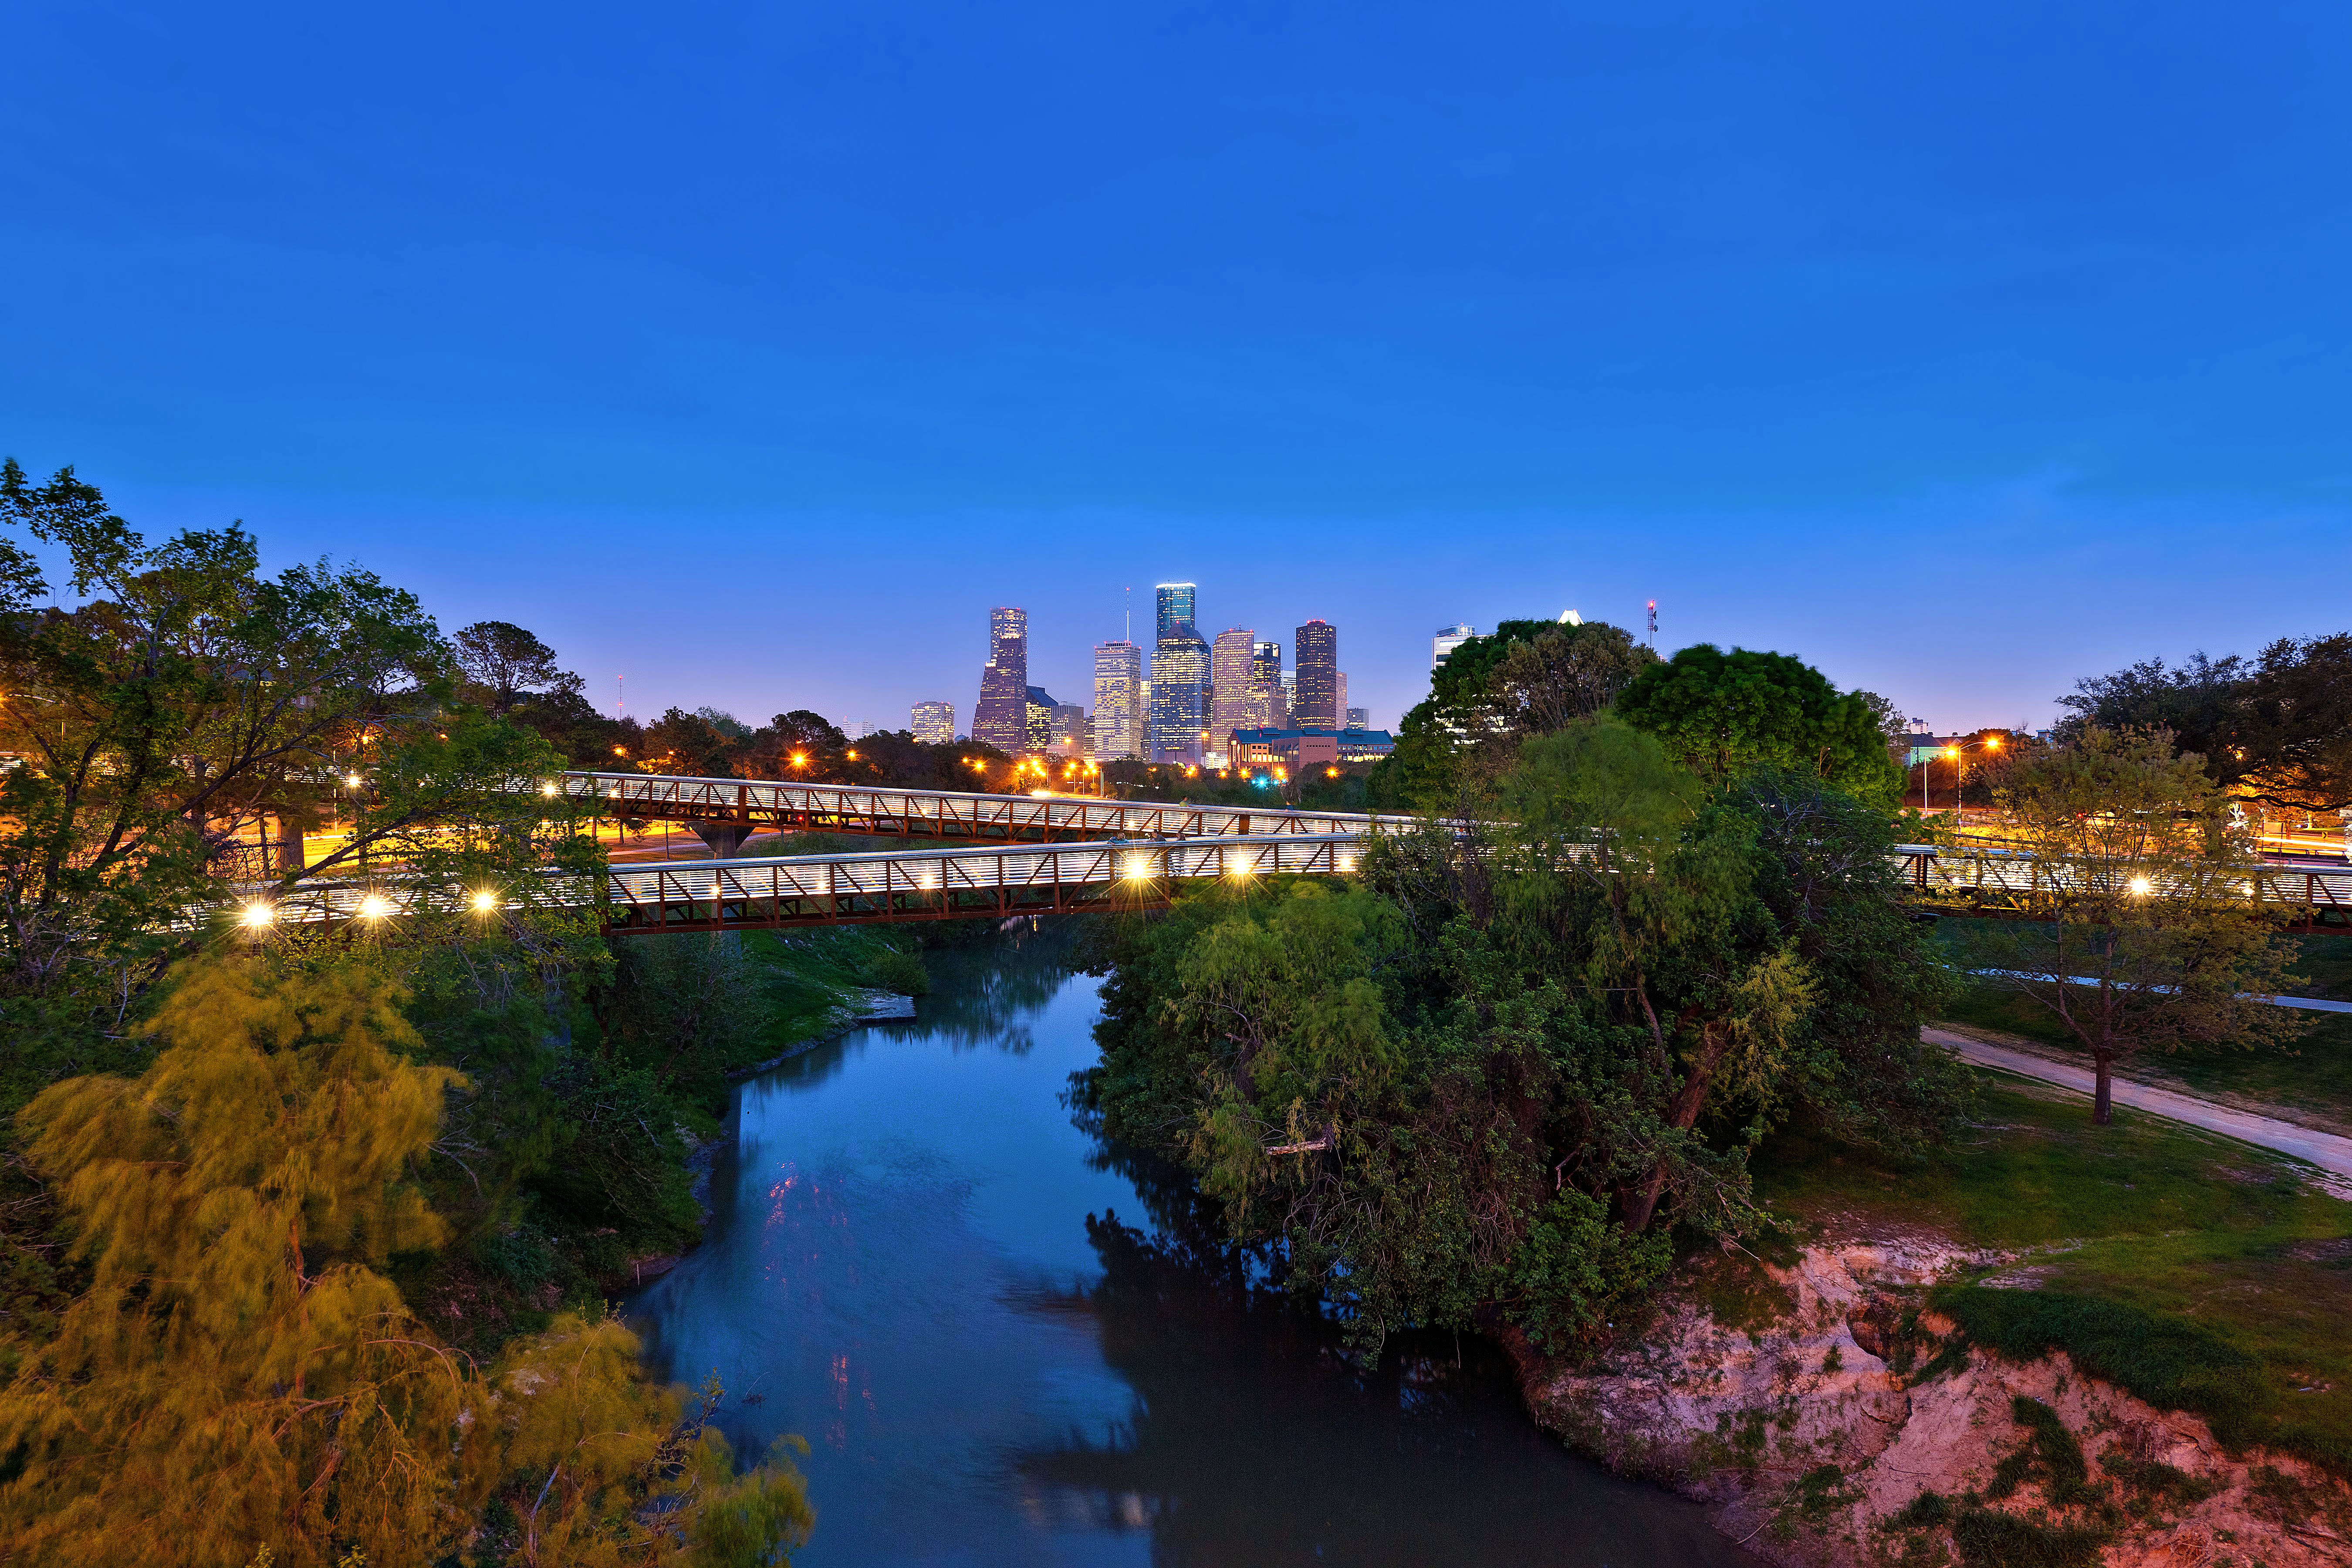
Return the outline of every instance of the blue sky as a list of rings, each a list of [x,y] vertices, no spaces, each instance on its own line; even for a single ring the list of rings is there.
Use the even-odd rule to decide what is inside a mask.
[[[2074,677],[2135,658],[2344,629],[2352,479],[2352,11],[2340,5],[1234,5],[170,7],[15,3],[0,112],[0,447],[40,472],[71,461],[152,531],[243,517],[277,562],[331,552],[419,590],[447,627],[494,616],[537,628],[605,696],[625,673],[633,710],[710,701],[756,719],[789,706],[902,725],[909,700],[946,696],[969,716],[992,603],[1029,607],[1039,683],[1079,700],[1091,643],[1118,633],[1123,587],[1197,579],[1204,630],[1335,621],[1354,698],[1390,722],[1423,690],[1432,630],[1565,608],[1631,623],[1657,598],[1663,647],[1706,639],[1794,652],[1943,726],[2046,719]]]

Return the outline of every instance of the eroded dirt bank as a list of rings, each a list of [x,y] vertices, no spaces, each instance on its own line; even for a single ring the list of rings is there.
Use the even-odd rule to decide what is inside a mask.
[[[1759,1554],[1783,1564],[2079,1564],[2285,1568],[2352,1563],[2352,1489],[2291,1455],[2226,1452],[2200,1418],[2156,1409],[2124,1391],[2077,1373],[2062,1352],[2021,1365],[1970,1348],[1922,1303],[1926,1287],[1950,1271],[1998,1258],[1916,1237],[1895,1244],[1811,1247],[1786,1267],[1760,1262],[1774,1305],[1727,1328],[1693,1289],[1682,1289],[1649,1328],[1590,1364],[1566,1369],[1514,1344],[1531,1410],[1580,1449],[1716,1504],[1718,1528]]]

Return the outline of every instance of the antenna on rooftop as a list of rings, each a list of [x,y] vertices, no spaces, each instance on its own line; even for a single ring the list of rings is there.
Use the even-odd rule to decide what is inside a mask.
[[[1657,606],[1655,599],[1652,599],[1647,603],[1646,615],[1647,644],[1654,651],[1656,637],[1657,625]]]
[[[625,718],[625,677],[616,674],[616,718]]]

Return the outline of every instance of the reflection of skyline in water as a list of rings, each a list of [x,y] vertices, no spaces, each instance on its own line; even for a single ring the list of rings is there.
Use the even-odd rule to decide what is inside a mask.
[[[1091,1063],[1095,983],[1071,974],[1066,942],[1023,942],[933,953],[935,985],[913,1025],[862,1030],[741,1088],[736,1147],[714,1178],[714,1219],[707,1243],[630,1304],[656,1371],[691,1383],[716,1370],[730,1393],[720,1425],[747,1457],[784,1431],[803,1434],[818,1530],[796,1563],[1723,1563],[1738,1560],[1687,1506],[1575,1462],[1528,1424],[1504,1383],[1444,1353],[1391,1356],[1370,1372],[1347,1363],[1316,1317],[1248,1284],[1256,1270],[1213,1244],[1173,1171],[1106,1148],[1057,1103],[1069,1072]]]

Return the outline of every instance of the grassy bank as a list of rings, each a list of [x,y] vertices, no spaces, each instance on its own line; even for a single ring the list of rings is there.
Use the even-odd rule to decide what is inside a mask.
[[[2339,1131],[2352,1131],[2352,1015],[2311,1013],[2307,1032],[2288,1049],[2251,1050],[2225,1046],[2143,1056],[2120,1067],[2122,1074],[2191,1092],[2228,1097],[2244,1103],[2271,1105],[2327,1122]],[[2026,999],[1977,986],[1964,989],[1946,1011],[1950,1022],[2072,1051],[2074,1037],[2044,1008]],[[2295,938],[2296,994],[2352,1001],[2352,937],[2321,934]]]
[[[1979,1118],[1949,1150],[1914,1165],[1892,1163],[1797,1131],[1769,1139],[1754,1163],[1759,1191],[1780,1211],[1830,1235],[1932,1230],[1972,1246],[2017,1250],[2019,1258],[1985,1273],[2012,1289],[1947,1291],[1939,1300],[1983,1344],[2021,1354],[2063,1347],[2091,1369],[2161,1405],[2205,1414],[2227,1440],[2273,1442],[2352,1475],[2352,1205],[2305,1189],[2292,1163],[2119,1107],[2113,1128],[2093,1127],[2082,1099],[1989,1074]]]

